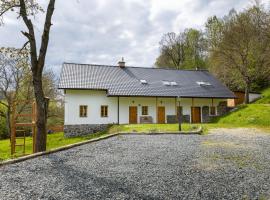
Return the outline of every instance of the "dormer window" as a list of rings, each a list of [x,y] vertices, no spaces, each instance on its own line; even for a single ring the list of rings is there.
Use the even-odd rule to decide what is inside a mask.
[[[140,82],[142,84],[147,84],[147,81],[143,79],[141,79]]]

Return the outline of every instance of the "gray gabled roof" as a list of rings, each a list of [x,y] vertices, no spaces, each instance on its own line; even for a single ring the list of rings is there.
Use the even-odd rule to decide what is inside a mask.
[[[171,97],[197,97],[204,98],[208,97],[217,98],[235,98],[234,94],[229,89],[223,85],[213,76],[207,71],[177,70],[154,68],[128,67],[122,68],[115,66],[111,66],[88,64],[84,64],[64,63],[61,74],[59,86],[59,89],[91,89],[106,90],[108,96],[148,96]],[[163,84],[164,80],[171,82],[173,81],[178,84],[175,86],[167,86]],[[201,81],[211,83],[211,86],[200,86],[197,82]],[[148,84],[142,84],[140,80],[146,80]]]

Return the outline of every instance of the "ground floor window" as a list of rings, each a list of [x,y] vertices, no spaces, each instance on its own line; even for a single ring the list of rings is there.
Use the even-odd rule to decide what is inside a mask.
[[[215,106],[211,106],[210,109],[210,115],[216,115],[216,107]]]
[[[80,117],[87,117],[87,105],[80,105],[79,109],[79,113]]]
[[[101,117],[108,117],[108,106],[106,105],[102,105],[101,108]]]
[[[142,106],[142,115],[148,115],[148,106]]]

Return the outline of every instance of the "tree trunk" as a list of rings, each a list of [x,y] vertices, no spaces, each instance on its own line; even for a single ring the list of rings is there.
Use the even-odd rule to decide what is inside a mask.
[[[49,99],[45,98],[44,95],[42,87],[42,75],[36,75],[38,76],[33,76],[33,80],[34,90],[36,100],[37,114],[37,118],[36,125],[37,129],[36,136],[34,152],[39,152],[46,151],[47,132],[46,127],[47,123],[47,119],[48,109]]]
[[[10,105],[8,105],[6,115],[6,126],[7,130],[8,138],[11,139],[11,123],[10,120],[11,122],[10,115],[11,117],[11,112]]]
[[[248,83],[246,83],[245,92],[245,98],[244,102],[245,104],[249,104],[249,96],[250,88],[250,84]]]

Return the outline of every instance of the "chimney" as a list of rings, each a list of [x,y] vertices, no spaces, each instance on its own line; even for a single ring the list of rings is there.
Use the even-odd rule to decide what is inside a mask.
[[[122,60],[118,62],[119,67],[121,68],[125,68],[125,62],[123,57],[122,56]]]

